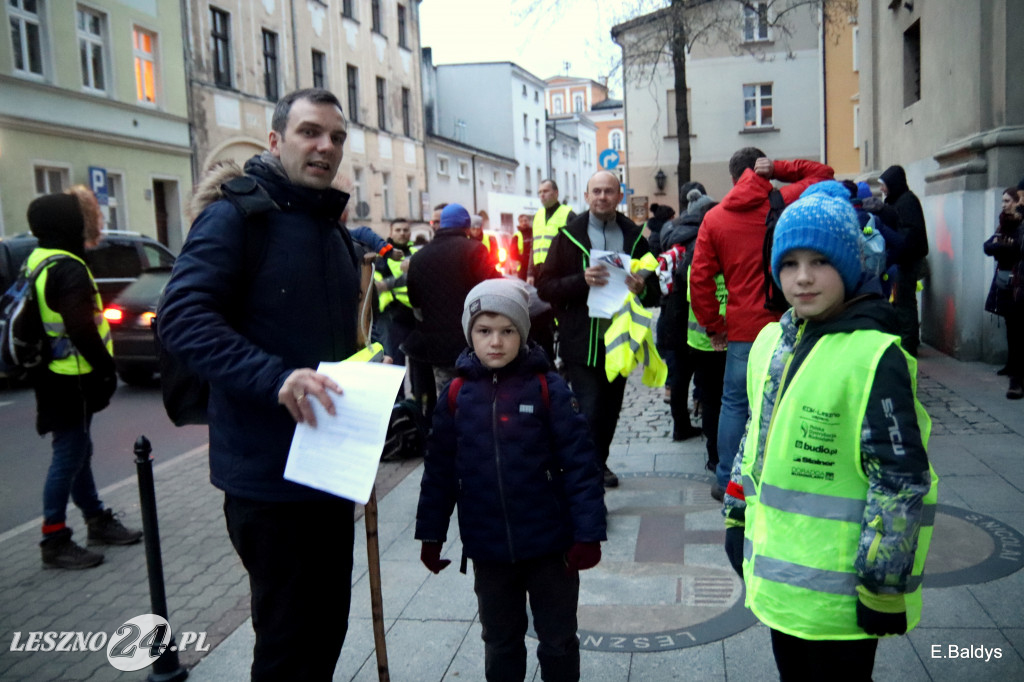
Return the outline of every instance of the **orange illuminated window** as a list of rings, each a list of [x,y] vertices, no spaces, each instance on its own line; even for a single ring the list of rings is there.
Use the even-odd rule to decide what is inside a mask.
[[[156,103],[155,41],[155,34],[138,27],[133,27],[133,45],[137,101],[152,104]]]

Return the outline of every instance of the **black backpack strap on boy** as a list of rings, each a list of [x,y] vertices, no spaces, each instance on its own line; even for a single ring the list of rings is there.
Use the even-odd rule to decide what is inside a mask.
[[[774,236],[774,229],[779,217],[785,208],[785,203],[781,192],[776,189],[772,189],[769,195],[770,206],[765,220],[766,228],[762,249],[762,261],[763,289],[765,300],[764,309],[782,313],[790,307],[783,294],[775,284],[771,271],[772,247]]]
[[[242,217],[246,226],[244,264],[246,287],[253,280],[264,258],[268,242],[267,226],[267,215],[280,209],[263,187],[249,176],[238,176],[222,184],[223,197],[233,205]],[[201,378],[177,358],[161,346],[159,352],[159,364],[164,405],[169,418],[177,426],[208,423],[209,382]]]

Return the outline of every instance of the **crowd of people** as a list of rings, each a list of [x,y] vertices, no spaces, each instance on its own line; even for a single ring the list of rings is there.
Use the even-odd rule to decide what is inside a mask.
[[[342,386],[314,370],[320,361],[344,360],[375,339],[392,362],[409,365],[409,396],[431,423],[415,531],[424,565],[436,574],[451,562],[440,556],[456,509],[463,548],[462,571],[472,559],[488,680],[524,679],[528,596],[545,680],[580,679],[576,614],[581,572],[599,563],[607,526],[604,496],[620,482],[607,463],[631,364],[623,367],[619,336],[644,344],[634,310],[661,306],[656,343],[667,363],[673,441],[705,436],[712,497],[723,502],[726,559],[746,584],[746,604],[769,629],[782,679],[823,679],[839,669],[870,680],[878,637],[905,633],[920,621],[922,574],[936,501],[937,479],[926,454],[931,422],[915,395],[919,331],[917,292],[929,249],[923,210],[900,165],[878,177],[879,198],[866,183],[836,182],[832,167],[809,160],[773,160],[754,147],[739,149],[728,162],[733,188],[716,203],[698,181],[680,187],[680,211],[660,205],[642,227],[617,210],[624,196],[617,175],[599,170],[586,183],[587,211],[578,215],[561,202],[553,179],[539,184],[540,211],[520,216],[511,241],[514,267],[501,269],[486,221],[455,202],[435,206],[428,244],[411,243],[410,221],[393,220],[386,240],[367,228],[347,229],[346,194],[336,187],[348,127],[337,98],[323,89],[286,94],[274,109],[268,149],[231,173],[212,176],[195,194],[203,198],[160,305],[159,335],[164,348],[209,383],[210,477],[224,493],[224,523],[249,577],[255,642],[252,678],[330,679],[345,639],[353,559],[353,502],[285,480],[283,472],[295,423],[315,424],[314,400],[332,415]],[[89,472],[91,415],[105,407],[116,385],[109,338],[81,252],[97,233],[95,206],[74,193],[37,198],[28,220],[40,243],[31,264],[56,251],[68,254],[39,279],[40,310],[49,333],[71,348],[38,371],[39,432],[53,432],[53,460],[44,495],[43,563],[64,568],[90,568],[103,557],[73,543],[63,515],[69,496],[85,515],[90,543],[132,544],[141,538],[101,505]],[[983,246],[998,266],[985,307],[1006,321],[1008,398],[1022,398],[1024,312],[1024,181],[1003,194],[998,230]],[[616,276],[624,285],[626,304],[610,318],[592,311],[593,293]],[[625,254],[624,273],[615,274],[596,253]],[[772,289],[786,300],[782,308],[768,305]],[[368,331],[357,313],[370,308]],[[258,229],[264,248],[249,248]]]

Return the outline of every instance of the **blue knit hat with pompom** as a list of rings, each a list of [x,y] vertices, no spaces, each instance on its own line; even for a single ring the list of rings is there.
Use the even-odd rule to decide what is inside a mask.
[[[810,186],[801,195],[799,199],[784,210],[775,226],[771,265],[773,278],[780,287],[779,276],[780,263],[788,252],[798,249],[808,249],[822,254],[839,273],[848,297],[855,289],[861,277],[862,267],[858,219],[850,200],[850,191],[838,181],[824,181]]]

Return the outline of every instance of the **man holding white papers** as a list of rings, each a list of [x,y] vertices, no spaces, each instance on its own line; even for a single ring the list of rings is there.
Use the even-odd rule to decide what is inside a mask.
[[[651,251],[639,227],[616,210],[622,199],[622,191],[617,177],[609,171],[600,171],[590,178],[585,195],[590,209],[562,228],[553,240],[548,255],[537,282],[539,296],[552,304],[558,321],[559,355],[564,363],[568,379],[588,420],[603,469],[605,487],[618,486],[618,478],[608,467],[607,462],[624,395],[626,380],[622,375],[609,383],[605,371],[605,353],[604,336],[612,320],[593,317],[587,303],[591,288],[608,285],[610,274],[603,263],[591,262],[591,249],[625,254],[637,260]],[[657,305],[660,293],[657,277],[653,272],[643,277],[626,272],[625,278],[629,292],[637,295],[645,306]]]
[[[210,384],[209,409],[211,483],[225,492],[224,508],[229,536],[249,575],[255,645],[251,679],[331,680],[345,638],[349,611],[354,527],[352,502],[284,479],[283,474],[296,422],[316,424],[311,402],[318,401],[331,415],[336,412],[332,397],[344,388],[315,369],[320,361],[343,361],[357,350],[356,327],[360,272],[350,235],[337,221],[349,196],[330,187],[342,159],[347,125],[337,98],[324,89],[291,92],[279,101],[273,114],[268,151],[247,161],[244,173],[228,179],[223,173],[196,193],[211,201],[195,219],[164,295],[159,318],[159,334],[164,347]]]

